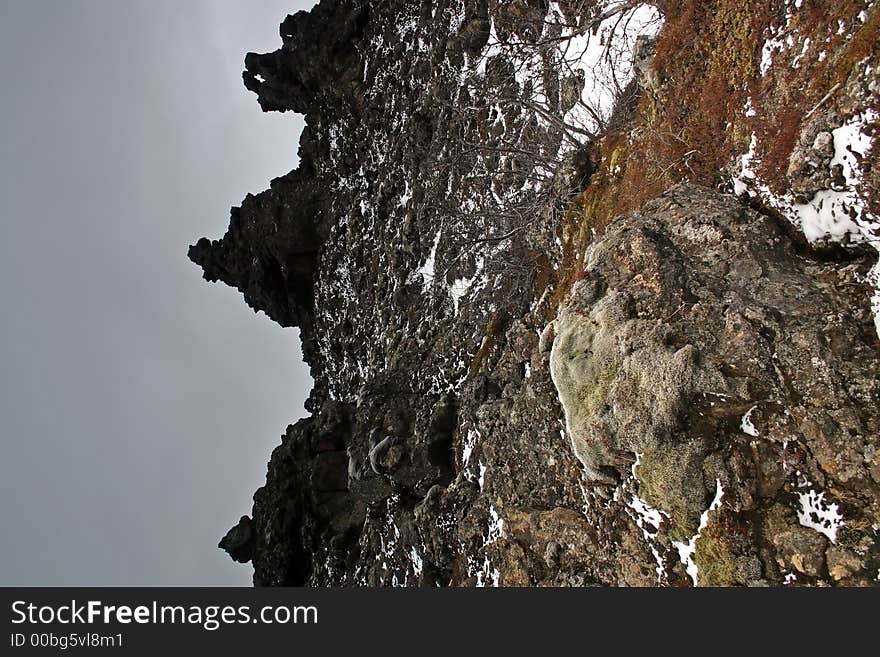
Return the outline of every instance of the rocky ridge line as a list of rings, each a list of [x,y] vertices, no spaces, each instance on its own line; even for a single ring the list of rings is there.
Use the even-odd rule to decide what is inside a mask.
[[[622,18],[656,32],[661,11],[668,31],[688,3],[635,3],[606,19],[615,2],[323,2],[281,23],[282,48],[272,54],[247,56],[244,80],[266,110],[305,113],[299,167],[235,209],[223,240],[200,240],[189,252],[206,277],[239,288],[248,304],[285,326],[298,325],[315,384],[306,406],[312,416],[289,427],[269,461],[266,484],[254,494],[254,509],[220,543],[236,561],[253,562],[255,585],[686,585],[875,584],[880,573],[879,353],[866,278],[876,258],[871,248],[812,247],[786,219],[785,208],[770,208],[738,152],[728,154],[739,200],[694,174],[641,206],[603,226],[590,195],[621,195],[633,164],[620,146],[612,158],[608,146],[622,133],[632,140],[676,83],[652,56],[658,42],[653,33],[601,31]],[[588,26],[617,38],[627,70],[604,114],[579,113],[593,69],[571,68],[557,46],[580,38],[589,47]],[[877,94],[856,83],[845,97],[862,116]],[[856,65],[853,79],[872,75]]]

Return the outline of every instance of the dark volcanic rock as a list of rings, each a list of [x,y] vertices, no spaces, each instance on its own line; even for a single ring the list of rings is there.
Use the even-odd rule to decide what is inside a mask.
[[[311,12],[292,15],[281,24],[282,47],[272,54],[247,56],[244,78],[264,109],[305,113],[299,168],[233,209],[227,235],[189,248],[206,279],[236,286],[250,306],[285,326],[298,325],[315,384],[306,406],[313,415],[288,428],[269,463],[265,485],[255,493],[252,520],[244,517],[220,543],[236,561],[252,560],[256,585],[553,585],[876,584],[880,564],[880,364],[865,276],[876,256],[863,249],[812,249],[786,221],[701,185],[679,185],[606,227],[590,222],[599,200],[584,201],[583,191],[622,196],[612,185],[628,130],[659,98],[653,37],[637,41],[638,81],[621,80],[617,105],[604,111],[617,147],[612,158],[593,134],[600,121],[572,134],[571,113],[592,72],[565,66],[554,47],[564,29],[588,33],[598,12],[594,3],[494,2],[323,2]]]
[[[252,560],[254,547],[255,538],[253,532],[251,519],[247,516],[243,516],[237,525],[230,529],[218,545],[219,548],[225,550],[233,560],[242,563],[246,563]]]
[[[229,230],[224,238],[213,242],[203,238],[188,250],[190,259],[203,268],[206,281],[221,281],[240,290],[248,304],[256,310],[263,310],[274,320],[283,326],[307,326],[312,309],[313,280],[319,243],[313,221],[314,205],[309,200],[311,181],[302,182],[303,177],[298,171],[273,181],[272,188],[255,196],[249,195],[240,206],[232,209]]]
[[[318,102],[323,96],[338,95],[342,97],[360,82],[358,65],[360,61],[355,47],[369,18],[369,4],[344,0],[337,2],[321,2],[310,12],[300,11],[281,22],[280,30],[283,46],[279,51],[267,54],[248,53],[245,60],[246,69],[242,76],[246,88],[258,95],[260,105],[264,111],[292,111],[307,114],[320,109]]]

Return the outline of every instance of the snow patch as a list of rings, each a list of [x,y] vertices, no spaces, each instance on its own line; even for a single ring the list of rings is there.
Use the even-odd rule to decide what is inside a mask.
[[[783,42],[773,38],[771,38],[766,40],[762,48],[760,68],[760,73],[762,77],[766,76],[773,63],[773,57],[775,53],[781,51],[784,46]]]
[[[752,134],[749,151],[740,158],[740,171],[732,180],[734,191],[737,195],[746,194],[759,196],[786,216],[791,222],[800,227],[807,239],[812,242],[823,240],[865,242],[880,250],[880,220],[872,214],[860,194],[863,182],[860,164],[872,151],[875,139],[865,131],[866,126],[880,120],[880,115],[872,109],[851,118],[832,132],[835,153],[829,167],[831,172],[838,169],[843,182],[832,189],[820,190],[807,203],[798,203],[793,194],[775,195],[756,173],[758,139]],[[880,337],[880,261],[868,274],[868,281],[875,289],[871,305],[877,333]]]
[[[493,505],[490,505],[489,509],[490,519],[487,536],[486,544],[492,543],[504,537],[504,522]]]
[[[698,585],[698,567],[694,560],[697,541],[700,537],[703,530],[708,526],[709,514],[721,507],[724,491],[720,479],[716,479],[716,494],[714,499],[708,508],[701,516],[699,527],[695,535],[686,543],[673,541],[673,545],[675,546],[679,553],[681,563],[685,565],[687,574],[691,577],[694,585]]]
[[[630,491],[630,499],[626,502],[628,507],[635,512],[635,521],[638,527],[642,530],[643,536],[657,563],[655,570],[657,575],[657,583],[662,584],[666,574],[665,560],[661,554],[656,544],[656,536],[664,517],[668,515],[661,511],[652,507],[634,492]],[[615,493],[615,500],[619,498],[633,482],[638,482],[636,470],[641,461],[642,454],[636,452],[636,459],[631,469],[632,479],[621,486]],[[648,526],[654,528],[649,530]]]
[[[758,406],[752,406],[745,414],[742,418],[741,423],[741,428],[742,432],[753,437],[757,437],[760,435],[752,422],[751,417],[753,412]]]
[[[492,565],[488,553],[484,552],[488,546],[504,537],[504,522],[493,505],[489,505],[489,513],[490,517],[485,541],[483,545],[484,555],[481,563],[468,556],[468,572],[476,577],[476,587],[499,587],[501,575],[499,569]]]
[[[810,489],[798,494],[800,507],[797,513],[799,521],[801,525],[812,529],[826,536],[832,543],[836,543],[838,530],[844,525],[843,516],[840,514],[838,504],[825,502],[825,493]]]
[[[462,454],[462,464],[463,468],[467,466],[474,448],[478,439],[480,438],[480,434],[478,430],[471,428],[469,428],[463,443]]]
[[[441,235],[442,230],[438,229],[434,239],[432,249],[426,261],[419,270],[419,273],[423,280],[423,286],[426,288],[430,288],[433,283],[435,275],[435,265],[436,255]]]
[[[476,573],[476,587],[498,587],[500,584],[500,579],[501,575],[499,570],[491,564],[488,555],[485,555],[480,568]]]
[[[409,554],[410,560],[413,566],[413,571],[416,578],[420,577],[423,570],[423,560],[417,549],[411,545]]]
[[[449,290],[452,298],[454,310],[456,314],[458,313],[461,300],[468,292],[473,282],[473,277],[471,278],[463,278],[457,279],[450,285]]]

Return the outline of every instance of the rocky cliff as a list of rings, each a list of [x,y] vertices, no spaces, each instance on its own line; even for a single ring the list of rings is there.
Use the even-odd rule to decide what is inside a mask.
[[[306,404],[312,416],[289,427],[269,461],[266,484],[255,493],[253,509],[220,542],[234,560],[253,563],[255,585],[479,586],[484,585],[876,585],[880,579],[880,355],[875,322],[880,169],[873,144],[880,117],[879,12],[873,0],[669,0],[656,2],[503,0],[323,0],[312,10],[285,18],[277,52],[247,55],[244,82],[265,110],[305,114],[299,167],[232,210],[228,233],[219,241],[200,240],[189,251],[208,279],[239,288],[248,304],[285,326],[298,326],[315,385]]]

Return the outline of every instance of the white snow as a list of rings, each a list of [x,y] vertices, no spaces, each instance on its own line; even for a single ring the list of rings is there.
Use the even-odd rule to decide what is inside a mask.
[[[462,464],[463,468],[467,466],[471,456],[474,447],[477,441],[480,437],[480,434],[478,430],[471,428],[470,427],[464,440],[462,451]]]
[[[762,48],[760,71],[762,77],[766,75],[773,63],[773,58],[774,54],[782,50],[784,46],[784,42],[775,38],[771,38],[766,40]]]
[[[838,505],[834,503],[829,504],[825,502],[825,493],[811,489],[798,494],[801,508],[798,512],[798,519],[801,525],[812,529],[826,536],[832,543],[836,543],[838,530],[844,523],[843,517],[840,513]]]
[[[738,196],[742,194],[750,191],[750,187],[755,186],[757,182],[757,176],[753,168],[753,162],[756,156],[757,142],[757,136],[753,133],[751,137],[749,151],[740,158],[740,171],[739,175],[733,178],[734,193]]]
[[[805,56],[808,51],[811,44],[811,38],[805,38],[802,49],[801,53],[796,56],[792,62],[792,68],[799,69],[800,60]]]
[[[751,417],[752,413],[758,406],[752,406],[745,414],[742,418],[741,423],[741,429],[744,433],[753,437],[757,437],[760,435],[752,422]]]
[[[716,494],[714,499],[708,508],[701,516],[699,527],[695,535],[686,543],[673,541],[673,545],[677,548],[680,557],[681,563],[685,565],[687,574],[690,576],[695,586],[698,585],[698,568],[694,559],[697,541],[700,537],[702,532],[708,525],[709,513],[721,507],[724,491],[720,480],[716,480]]]
[[[811,242],[828,237],[839,241],[848,235],[875,241],[872,231],[880,227],[868,211],[858,194],[862,179],[859,163],[871,150],[873,138],[862,132],[866,124],[875,121],[879,118],[876,112],[868,111],[833,131],[835,154],[830,166],[840,165],[847,185],[844,190],[824,190],[819,192],[813,200],[806,204],[793,204],[805,235]]]
[[[469,278],[464,278],[456,279],[451,285],[449,289],[451,297],[453,302],[454,312],[458,313],[461,300],[470,289],[473,282],[473,277]]]
[[[831,163],[831,167],[839,163],[843,168],[843,174],[849,184],[855,184],[861,181],[861,173],[859,167],[859,159],[865,157],[871,149],[873,141],[872,137],[864,132],[865,124],[877,121],[880,117],[875,111],[869,110],[834,131],[835,155]]]
[[[861,197],[862,177],[859,163],[871,153],[874,140],[865,130],[865,126],[880,120],[880,115],[871,109],[853,117],[832,132],[835,152],[829,168],[840,167],[844,184],[838,188],[818,191],[808,203],[798,203],[792,194],[781,196],[775,195],[756,173],[757,149],[757,137],[752,135],[749,151],[740,158],[740,172],[732,180],[734,191],[737,195],[744,193],[760,196],[801,228],[806,238],[813,243],[820,240],[866,242],[880,250],[880,220],[871,213]],[[869,273],[869,281],[875,288],[872,305],[877,333],[880,336],[880,261]]]
[[[792,25],[794,17],[794,10],[800,10],[802,6],[802,0],[786,0],[786,8],[785,23],[775,28],[768,36],[762,48],[760,71],[762,77],[766,75],[773,64],[775,54],[793,46],[798,35],[796,27]],[[805,54],[809,47],[809,39],[806,38],[802,51],[790,64],[793,68],[797,68],[801,57]]]
[[[468,556],[468,572],[476,576],[476,587],[498,587],[500,583],[500,579],[501,575],[499,569],[493,566],[485,549],[488,546],[504,537],[504,522],[495,508],[494,505],[490,505],[489,510],[490,519],[487,529],[486,539],[483,545],[484,555],[482,563],[479,564],[479,568],[475,569],[476,562],[472,557]]]
[[[423,570],[423,560],[417,549],[413,546],[411,546],[409,555],[413,566],[414,575],[418,578],[421,574]]]
[[[398,206],[402,208],[406,208],[408,204],[412,197],[412,192],[408,181],[405,181],[405,190],[401,196],[398,202]]]
[[[476,587],[498,587],[500,583],[500,571],[491,564],[488,555],[485,555],[480,569],[476,573]]]
[[[554,44],[550,54],[561,69],[571,75],[583,75],[584,86],[580,100],[562,119],[570,129],[568,137],[563,143],[564,150],[574,146],[572,140],[585,141],[587,136],[582,132],[595,133],[598,129],[597,119],[606,120],[614,105],[618,89],[623,89],[632,78],[632,47],[637,36],[657,34],[663,19],[655,8],[647,5],[625,7],[618,1],[605,0],[597,3],[596,12],[622,9],[596,26],[589,26],[580,19],[574,24],[566,18],[558,2],[551,2],[544,20],[545,29]],[[539,125],[548,127],[555,103],[550,103],[544,88],[542,53],[547,54],[546,47],[537,47],[511,34],[503,43],[497,33],[495,23],[491,20],[489,42],[481,55],[472,65],[475,72],[482,76],[486,74],[486,64],[492,57],[502,53],[513,63],[515,79],[521,90],[530,87],[532,92],[527,100]],[[496,120],[503,120],[503,112],[496,103],[495,110]]]
[[[438,229],[434,239],[432,249],[426,261],[419,270],[419,274],[422,276],[423,282],[423,286],[426,288],[430,288],[433,283],[435,275],[435,264],[436,254],[441,236],[442,229]]]
[[[493,505],[490,505],[489,509],[490,517],[490,521],[488,529],[486,544],[488,544],[496,541],[505,536],[504,529],[504,522]]]
[[[634,494],[628,505],[638,514],[637,524],[644,529],[643,524],[651,525],[654,529],[654,534],[658,530],[662,520],[662,516],[660,511],[651,507],[643,500]]]
[[[633,491],[629,491],[631,496],[626,505],[636,513],[635,520],[638,527],[642,530],[643,536],[657,563],[656,570],[658,584],[662,584],[666,574],[665,561],[658,548],[655,540],[664,516],[669,517],[663,511],[653,508]],[[623,483],[621,487],[615,491],[615,501],[629,489],[633,487],[633,483],[638,481],[636,471],[641,461],[643,455],[636,452],[636,459],[631,469],[632,479]],[[649,529],[646,525],[651,526],[653,530]]]

